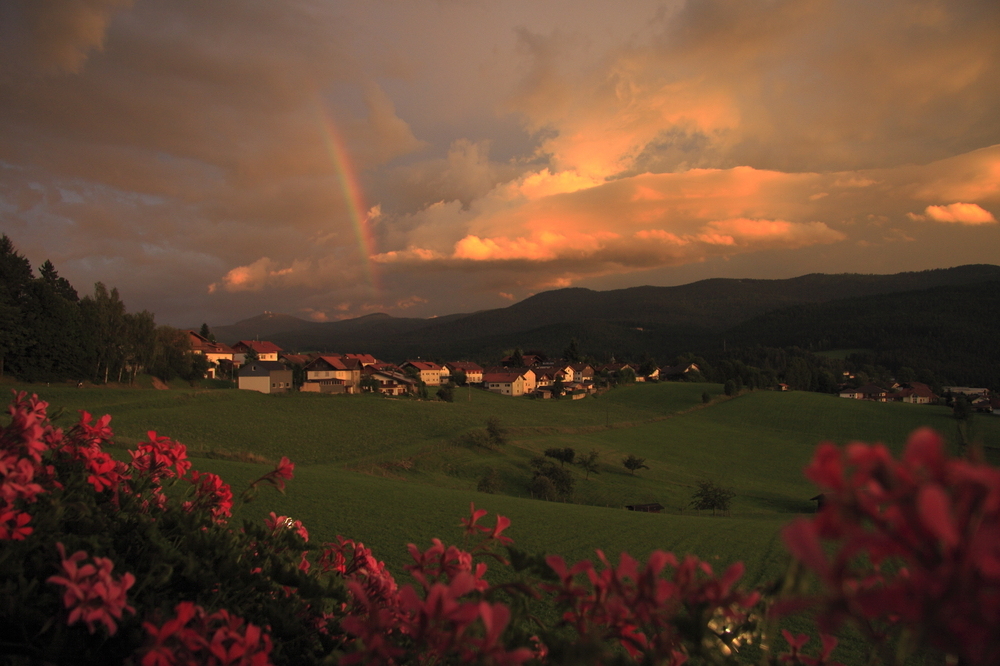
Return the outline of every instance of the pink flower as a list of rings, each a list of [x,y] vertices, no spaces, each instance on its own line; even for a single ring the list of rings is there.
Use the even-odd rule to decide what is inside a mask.
[[[0,540],[23,540],[33,532],[33,527],[27,526],[31,519],[31,517],[28,513],[15,510],[16,509],[8,509],[4,510],[0,510]]]
[[[117,632],[116,620],[121,620],[123,611],[136,612],[127,602],[126,592],[135,582],[134,576],[129,572],[118,578],[112,577],[113,564],[109,558],[93,557],[93,563],[80,564],[89,557],[81,550],[68,557],[62,543],[56,543],[62,560],[61,565],[63,575],[52,575],[47,581],[64,587],[63,603],[68,612],[67,625],[71,626],[81,621],[85,623],[90,633],[94,633],[96,624],[104,624],[110,636]]]

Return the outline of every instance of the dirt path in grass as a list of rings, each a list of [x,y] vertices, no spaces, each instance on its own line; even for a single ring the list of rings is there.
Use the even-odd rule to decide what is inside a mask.
[[[152,377],[152,384],[155,389],[162,390],[169,390],[170,387],[165,383],[156,377]]]

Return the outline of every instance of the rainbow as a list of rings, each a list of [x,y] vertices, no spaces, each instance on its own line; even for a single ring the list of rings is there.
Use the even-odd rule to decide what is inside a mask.
[[[341,134],[334,122],[325,111],[320,102],[319,107],[321,134],[337,176],[338,182],[348,210],[348,215],[355,233],[364,276],[369,285],[376,291],[380,290],[373,264],[371,260],[375,247],[369,226],[369,212],[358,179]]]

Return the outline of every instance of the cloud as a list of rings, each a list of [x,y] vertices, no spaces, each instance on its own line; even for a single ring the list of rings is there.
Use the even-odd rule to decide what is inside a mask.
[[[992,213],[973,203],[954,203],[946,206],[936,205],[928,206],[924,212],[924,216],[913,216],[912,219],[930,219],[937,222],[976,225],[995,223],[996,221]]]
[[[21,27],[8,30],[18,33],[17,47],[30,53],[36,65],[43,70],[78,73],[91,52],[103,50],[108,25],[116,13],[131,6],[135,0],[12,0],[6,7],[0,10],[0,22]]]
[[[1000,18],[1000,7],[986,0],[951,3],[891,1],[873,4],[857,0],[777,1],[763,4],[726,0],[685,2],[678,11],[662,11],[631,42],[600,59],[586,58],[587,41],[570,39],[560,32],[542,33],[522,30],[519,34],[527,65],[520,88],[511,98],[510,107],[523,115],[527,127],[542,137],[540,150],[550,155],[555,168],[599,176],[743,165],[786,171],[827,171],[876,167],[938,159],[1000,142],[1000,131],[989,115],[1000,101],[1000,70],[994,26]]]
[[[1000,204],[1000,43],[994,38],[1000,7],[993,1],[719,0],[667,3],[641,0],[609,10],[600,3],[468,3],[333,3],[320,0],[128,2],[115,0],[0,1],[0,225],[37,264],[48,258],[80,288],[99,280],[120,286],[129,303],[184,326],[214,317],[232,321],[261,308],[337,318],[383,309],[408,315],[477,309],[507,296],[588,281],[590,286],[673,279],[673,267],[742,267],[747,276],[819,270],[874,270],[919,259],[926,266],[988,260],[1000,252],[988,223]]]

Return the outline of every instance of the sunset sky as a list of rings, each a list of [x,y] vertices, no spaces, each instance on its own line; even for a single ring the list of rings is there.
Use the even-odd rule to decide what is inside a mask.
[[[46,258],[83,293],[99,281],[118,288],[129,310],[151,309],[159,322],[183,326],[228,324],[267,310],[322,321],[379,313],[422,317],[506,306],[542,290],[574,285],[602,289],[648,284],[675,285],[709,277],[786,278],[813,272],[885,273],[1000,261],[1000,3],[963,1],[781,0],[604,1],[588,0],[0,0],[0,229],[37,268]]]

